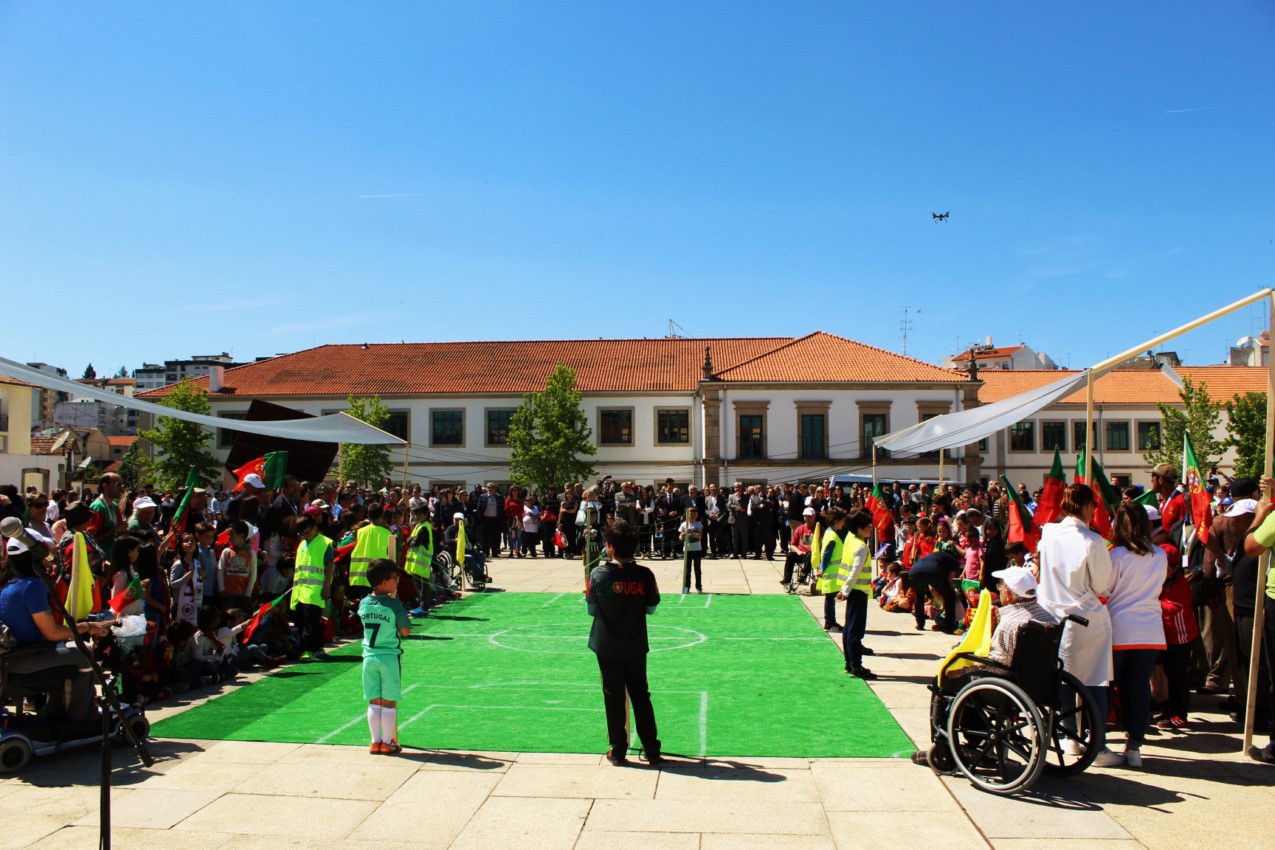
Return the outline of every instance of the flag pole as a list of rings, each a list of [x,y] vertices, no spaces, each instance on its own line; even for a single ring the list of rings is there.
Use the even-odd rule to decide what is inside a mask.
[[[1253,632],[1250,652],[1248,689],[1246,694],[1243,745],[1243,751],[1252,755],[1252,742],[1254,729],[1263,632],[1265,616],[1265,584],[1271,561],[1271,551],[1267,550],[1260,555],[1255,599]],[[1266,414],[1266,429],[1264,437],[1264,476],[1272,477],[1275,445],[1275,358],[1271,358],[1268,350],[1268,380]],[[1275,324],[1275,293],[1272,293],[1270,301],[1270,319]],[[1263,499],[1270,499],[1269,494],[1263,494]],[[1270,330],[1275,332],[1275,325],[1271,324]]]
[[[1087,370],[1086,393],[1086,438],[1084,456],[1084,478],[1086,485],[1098,496],[1098,491],[1093,487],[1091,463],[1092,459],[1094,438],[1094,368]]]
[[[872,478],[874,489],[877,485],[878,481],[877,458],[877,447],[874,440],[872,448]]]
[[[411,447],[410,439],[404,446],[404,456],[402,476],[403,476],[403,482],[402,486],[405,491],[408,486],[408,464]]]

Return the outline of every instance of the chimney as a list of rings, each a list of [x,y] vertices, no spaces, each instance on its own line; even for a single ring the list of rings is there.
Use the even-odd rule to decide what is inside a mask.
[[[985,337],[985,344],[988,349],[993,348],[993,336],[989,335]]]
[[[702,367],[702,379],[707,381],[713,379],[713,367],[710,350],[710,346],[706,345],[705,348],[705,355]]]
[[[208,378],[208,389],[209,393],[216,393],[221,392],[224,386],[224,376],[225,368],[221,365],[214,365],[210,367]]]

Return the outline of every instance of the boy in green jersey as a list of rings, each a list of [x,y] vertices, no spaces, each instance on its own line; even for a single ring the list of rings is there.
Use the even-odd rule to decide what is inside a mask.
[[[396,754],[402,749],[397,740],[397,702],[401,697],[401,638],[410,634],[410,620],[404,605],[391,595],[397,587],[399,569],[393,560],[377,559],[369,564],[366,575],[373,592],[359,604],[359,616],[363,626],[363,688],[365,698],[369,700],[368,720],[371,738],[370,752],[374,754]]]

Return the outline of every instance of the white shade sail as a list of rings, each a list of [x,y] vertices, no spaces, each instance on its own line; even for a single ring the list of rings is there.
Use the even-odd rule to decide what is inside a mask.
[[[1085,384],[1089,372],[1087,370],[1058,381],[995,403],[943,415],[877,438],[874,442],[875,447],[888,450],[894,454],[918,454],[963,446],[976,442],[1028,417],[1037,411],[1074,392]]]
[[[264,421],[232,420],[186,412],[62,378],[5,358],[0,357],[0,372],[16,379],[42,387],[67,393],[75,397],[84,397],[148,413],[187,421],[211,430],[220,428],[287,439],[335,443],[402,445],[405,441],[345,413],[338,413],[305,419]]]

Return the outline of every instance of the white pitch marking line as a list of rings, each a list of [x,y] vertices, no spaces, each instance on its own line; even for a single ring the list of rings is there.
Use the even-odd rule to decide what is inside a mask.
[[[714,595],[710,593],[706,596],[705,603],[703,606],[704,609],[707,609],[710,605]]]
[[[431,710],[437,708],[442,708],[484,710],[511,710],[528,711],[532,710],[545,711],[574,712],[584,712],[595,713],[604,712],[604,708],[579,708],[555,706],[505,705],[438,704],[437,704],[431,704],[406,721],[399,724],[399,730],[414,722]]]
[[[552,598],[543,604],[542,607],[548,607],[554,603],[567,594],[565,592],[557,595]]]
[[[367,717],[366,713],[358,716],[326,735],[320,738],[316,743],[321,744],[325,743],[332,738],[349,728],[362,721],[366,721]]]
[[[700,709],[699,724],[701,745],[699,754],[700,758],[706,756],[707,744],[707,724],[708,702],[708,691],[700,691]]]

